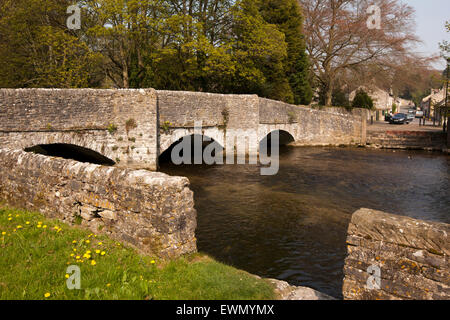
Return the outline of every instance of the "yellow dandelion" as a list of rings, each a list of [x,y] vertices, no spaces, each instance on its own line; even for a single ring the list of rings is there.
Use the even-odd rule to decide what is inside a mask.
[[[15,228],[20,229],[23,227],[20,225],[19,225]]]
[[[73,257],[74,255],[74,253],[70,253],[72,254],[69,256]]]
[[[6,235],[6,232],[2,232],[2,235]]]
[[[41,220],[40,222],[39,220],[38,224],[42,224]]]
[[[43,228],[47,228],[47,225],[43,225]]]
[[[94,260],[92,260],[91,263],[92,266],[95,266],[96,265],[96,261]]]
[[[100,250],[99,251],[98,249],[94,251],[98,254],[100,253]]]
[[[89,250],[86,251],[87,254],[91,254],[91,251]]]
[[[73,248],[73,251],[76,252],[78,250],[75,248]]]
[[[26,221],[26,224],[29,225],[30,223],[30,221]]]
[[[17,214],[16,213],[16,217],[19,217],[21,215]]]
[[[100,254],[103,256],[106,254],[105,250],[104,252],[103,250]]]
[[[72,243],[75,244],[78,242],[75,240],[73,240]]]
[[[90,243],[90,240],[88,240],[84,241],[88,244]]]
[[[38,223],[37,228],[41,228],[43,226],[39,224]]]
[[[155,264],[156,263],[155,260],[151,260],[151,264]]]
[[[67,279],[71,276],[68,274],[66,274],[65,277]]]
[[[8,217],[8,221],[11,221],[12,220],[11,216],[9,219]]]
[[[78,261],[81,257],[80,256],[76,256],[76,258]]]
[[[102,245],[102,242],[99,242],[98,245]]]
[[[110,287],[112,285],[109,283],[105,286]]]
[[[45,299],[46,298],[50,297],[51,294],[48,292],[44,294]]]

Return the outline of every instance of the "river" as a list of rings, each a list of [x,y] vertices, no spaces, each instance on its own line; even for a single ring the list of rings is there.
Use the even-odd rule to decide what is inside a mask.
[[[415,151],[381,150],[358,148],[335,148],[283,147],[280,153],[280,170],[276,176],[261,176],[259,167],[254,165],[188,166],[176,166],[167,162],[161,164],[161,171],[169,174],[189,177],[195,196],[195,204],[198,215],[198,226],[196,231],[199,251],[206,253],[220,261],[263,277],[277,278],[295,285],[307,286],[341,299],[344,260],[346,255],[346,232],[352,213],[362,207],[376,209],[417,218],[450,223],[450,157],[442,154]]]

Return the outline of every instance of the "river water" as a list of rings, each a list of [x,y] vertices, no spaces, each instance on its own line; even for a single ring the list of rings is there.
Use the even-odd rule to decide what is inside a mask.
[[[196,231],[199,251],[206,253],[220,261],[263,277],[277,278],[295,285],[308,286],[338,298],[342,297],[343,266],[346,253],[346,232],[352,213],[362,207],[376,209],[417,218],[450,223],[450,157],[439,153],[348,148],[312,148],[284,147],[280,154],[280,170],[276,176],[261,176],[259,167],[254,165],[192,166],[176,166],[170,163],[161,163],[161,171],[169,174],[189,177],[195,196],[195,204],[198,215],[198,226]]]

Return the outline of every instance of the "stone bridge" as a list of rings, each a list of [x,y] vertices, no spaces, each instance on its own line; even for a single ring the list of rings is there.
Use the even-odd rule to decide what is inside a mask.
[[[239,132],[243,135],[256,134],[259,143],[271,132],[279,131],[281,142],[308,146],[365,144],[366,136],[366,124],[363,110],[348,111],[335,109],[318,110],[302,106],[296,106],[261,98],[255,95],[230,95],[192,92],[159,91],[152,89],[105,90],[101,89],[0,89],[0,147],[33,151],[45,154],[63,156],[67,154],[76,160],[113,165],[157,170],[159,157],[182,138],[196,133],[194,127],[195,123],[202,122],[201,134],[210,138],[224,147],[228,135],[232,132]],[[247,153],[258,153],[259,144],[253,148],[248,144]]]

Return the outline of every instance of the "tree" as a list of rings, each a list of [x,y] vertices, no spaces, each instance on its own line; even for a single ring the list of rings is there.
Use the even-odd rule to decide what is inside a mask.
[[[373,101],[372,99],[364,90],[360,89],[361,90],[358,90],[352,102],[352,107],[359,108],[373,109],[374,107]]]
[[[443,42],[438,45],[440,45],[442,57],[446,60],[448,60],[450,57],[450,42],[445,40]],[[450,21],[447,21],[445,27],[447,32],[449,33],[450,31]]]
[[[297,104],[303,104],[307,105],[311,102],[312,92],[309,80],[309,64],[305,46],[305,42],[303,34],[303,18],[300,6],[296,0],[266,0],[260,2],[260,10],[264,20],[271,24],[275,24],[280,31],[284,33],[287,46],[287,58],[285,62],[284,73],[288,80],[293,98],[286,101]]]
[[[281,7],[279,14],[274,11],[264,10],[261,0],[83,0],[77,3],[82,8],[81,30],[68,30],[66,23],[68,6],[73,4],[71,0],[5,0],[0,9],[0,85],[12,87],[41,86],[46,87],[105,87],[128,88],[151,87],[158,89],[203,91],[229,93],[251,93],[288,102],[307,103],[310,95],[307,70],[307,62],[301,30],[302,15],[295,0],[271,0]]]
[[[306,19],[305,26],[306,46],[318,86],[322,87],[325,93],[325,104],[330,105],[332,101],[332,95],[336,79],[340,74],[346,71],[353,71],[357,72],[358,68],[369,64],[388,67],[397,64],[403,57],[408,56],[409,46],[418,40],[412,31],[413,21],[413,9],[397,0],[378,0],[374,1],[358,0],[299,0],[302,5]],[[381,10],[381,29],[369,29],[367,23],[369,16],[367,12],[369,5],[375,3]]]
[[[67,88],[97,86],[103,78],[99,67],[102,60],[101,55],[95,52],[73,32],[66,28],[66,16],[61,14],[65,12],[71,1],[49,0],[5,0],[0,8],[0,87],[62,87]]]

